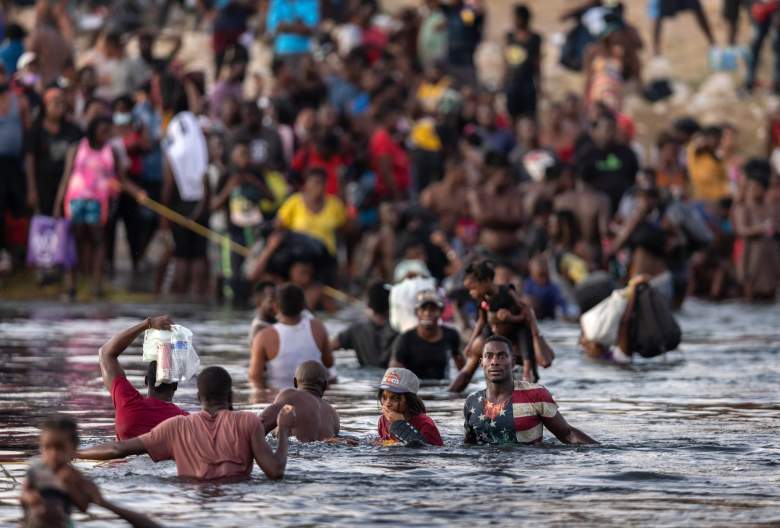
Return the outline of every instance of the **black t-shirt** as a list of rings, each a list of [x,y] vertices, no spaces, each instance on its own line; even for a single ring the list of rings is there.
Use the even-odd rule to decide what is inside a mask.
[[[442,338],[435,342],[426,341],[419,337],[416,328],[408,331],[398,337],[393,348],[393,357],[406,368],[410,370],[421,379],[445,379],[447,375],[447,370],[449,358],[460,354],[460,337],[457,331],[448,327],[442,327]]]
[[[535,33],[531,33],[528,40],[523,41],[519,40],[514,32],[509,32],[506,36],[506,46],[504,51],[505,59],[508,68],[507,75],[507,83],[509,87],[532,84],[540,61],[541,45],[542,41],[540,36]]]
[[[387,368],[393,344],[398,334],[388,322],[380,326],[370,321],[365,321],[353,324],[338,334],[339,345],[345,349],[353,349],[361,366],[378,367]]]
[[[613,144],[603,150],[590,142],[586,142],[576,155],[575,164],[582,170],[589,168],[595,168],[595,177],[592,183],[594,188],[605,193],[609,196],[613,214],[617,209],[622,195],[634,185],[636,176],[639,166],[637,158],[632,149],[624,145]]]
[[[28,135],[29,152],[33,156],[35,164],[35,177],[38,195],[38,205],[41,213],[45,215],[51,215],[58,188],[63,174],[68,149],[82,137],[81,131],[76,125],[64,120],[57,134],[52,134],[44,127],[40,119],[33,126]]]

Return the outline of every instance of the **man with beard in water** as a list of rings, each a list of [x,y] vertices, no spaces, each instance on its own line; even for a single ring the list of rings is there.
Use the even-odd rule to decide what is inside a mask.
[[[512,343],[502,336],[492,335],[485,340],[481,361],[487,388],[473,393],[467,398],[464,406],[465,428],[464,442],[470,444],[504,444],[508,443],[537,444],[542,442],[545,427],[562,442],[568,444],[590,444],[599,443],[581,431],[569,425],[558,411],[558,407],[548,390],[540,385],[528,382],[515,382],[512,376],[513,360]]]
[[[278,433],[277,449],[275,453],[265,440],[265,432],[261,418],[251,411],[233,411],[232,380],[228,372],[222,367],[212,366],[203,370],[197,377],[198,398],[202,406],[202,411],[191,415],[174,417],[158,425],[148,433],[127,441],[111,443],[81,450],[77,454],[77,458],[95,460],[110,460],[135,455],[148,454],[155,462],[173,459],[176,463],[178,476],[203,480],[212,480],[230,478],[250,478],[254,461],[269,478],[277,480],[283,477],[287,461],[288,439],[289,433],[295,426],[295,410],[287,404],[280,411],[277,419]]]
[[[306,361],[297,367],[294,379],[294,388],[287,389],[279,393],[274,402],[264,410],[261,416],[266,434],[276,428],[280,411],[287,405],[293,406],[297,418],[295,429],[289,432],[301,442],[309,442],[329,440],[337,436],[340,428],[339,416],[335,410],[323,397],[325,391],[328,385],[328,371],[322,364],[316,361]]]

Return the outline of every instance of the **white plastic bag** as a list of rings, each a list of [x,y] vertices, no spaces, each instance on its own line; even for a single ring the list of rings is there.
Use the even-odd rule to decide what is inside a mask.
[[[611,346],[617,344],[620,322],[627,306],[628,301],[625,295],[625,290],[614,290],[611,295],[582,315],[581,320],[581,325],[583,333],[586,339],[590,341],[594,341],[605,346]]]
[[[156,379],[155,386],[159,386],[162,383],[176,383],[190,379],[197,373],[200,365],[200,360],[192,344],[193,333],[187,328],[180,325],[172,325],[170,331],[158,330],[151,329],[146,331],[144,339],[143,352],[143,361],[157,361]]]

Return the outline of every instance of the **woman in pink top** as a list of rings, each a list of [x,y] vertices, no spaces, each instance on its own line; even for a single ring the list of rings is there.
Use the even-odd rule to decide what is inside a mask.
[[[102,296],[102,273],[105,256],[104,239],[111,203],[119,194],[123,186],[138,199],[146,196],[144,192],[126,178],[116,153],[109,142],[111,136],[112,126],[110,119],[101,116],[93,119],[88,125],[85,138],[68,152],[65,169],[55,202],[54,215],[58,218],[64,209],[65,217],[70,221],[75,236],[79,254],[79,261],[84,272],[93,277],[93,295]],[[75,270],[69,270],[67,275],[68,295],[72,301],[75,297]]]

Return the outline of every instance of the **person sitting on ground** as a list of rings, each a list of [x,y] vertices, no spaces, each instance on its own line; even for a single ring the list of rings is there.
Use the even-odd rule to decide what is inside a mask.
[[[253,340],[249,370],[249,381],[261,387],[266,381],[277,388],[289,388],[293,383],[296,368],[302,363],[308,360],[314,360],[329,368],[333,366],[334,362],[326,328],[322,322],[312,317],[304,317],[305,301],[303,290],[291,283],[278,287],[276,299],[278,308],[277,323],[261,331]]]
[[[54,416],[45,420],[41,426],[40,443],[40,459],[30,463],[22,489],[20,502],[24,512],[21,526],[28,528],[38,527],[61,528],[73,526],[70,516],[74,504],[81,512],[86,512],[91,503],[111,511],[135,527],[155,527],[160,526],[144,515],[125,509],[105,499],[96,485],[71,465],[79,443],[77,424],[72,418],[65,416]]]
[[[382,412],[378,424],[379,441],[385,446],[401,444],[409,446],[432,445],[442,447],[443,443],[435,422],[427,415],[424,404],[417,394],[420,384],[418,377],[408,369],[400,368],[390,368],[384,374],[377,396]]]
[[[276,323],[277,308],[275,299],[276,297],[276,284],[271,281],[261,281],[254,286],[254,298],[256,310],[250,328],[249,336],[250,348],[254,339],[260,331]]]
[[[295,426],[295,412],[292,406],[283,406],[277,417],[277,447],[275,453],[266,442],[262,420],[255,413],[246,411],[233,411],[232,377],[223,367],[213,366],[203,370],[197,377],[198,397],[203,411],[187,416],[175,417],[164,422],[148,433],[134,439],[97,446],[79,451],[76,456],[81,459],[106,460],[122,458],[132,455],[148,454],[156,462],[173,459],[176,463],[178,476],[206,480],[241,477],[250,478],[253,459],[268,477],[275,480],[283,478],[287,461],[288,439],[289,433]]]
[[[464,442],[468,444],[505,444],[509,443],[538,444],[543,441],[543,429],[547,428],[562,442],[568,444],[592,444],[597,442],[585,433],[569,425],[561,414],[550,392],[544,387],[534,383],[514,381],[512,374],[514,359],[511,341],[501,336],[491,336],[485,341],[481,361],[487,388],[470,394],[464,403],[465,433]]]
[[[147,397],[142,396],[128,380],[118,360],[119,355],[127,349],[140,334],[149,329],[169,330],[173,323],[167,315],[144,319],[145,320],[114,336],[99,349],[99,361],[103,383],[111,395],[115,411],[115,426],[117,440],[127,440],[149,432],[160,423],[174,416],[189,414],[171,402],[177,388],[177,383],[162,383],[156,385],[157,361],[149,362],[145,382],[147,389]]]
[[[332,350],[345,349],[353,349],[361,366],[378,367],[386,368],[392,351],[392,346],[398,334],[389,324],[389,287],[381,281],[373,284],[369,287],[366,300],[367,304],[366,314],[367,320],[356,322],[352,324],[332,339],[330,345]]]
[[[408,368],[417,376],[424,379],[447,379],[448,356],[451,356],[457,368],[463,368],[465,360],[461,353],[459,333],[454,329],[440,325],[439,321],[444,305],[443,301],[435,291],[430,290],[421,292],[417,295],[416,306],[416,313],[418,317],[418,323],[417,327],[401,334],[395,342],[390,363],[392,367]]]
[[[306,361],[297,367],[293,383],[295,388],[286,389],[278,394],[273,403],[264,410],[261,416],[266,433],[273,431],[277,425],[277,419],[281,409],[287,405],[291,406],[295,409],[296,421],[296,427],[289,433],[301,442],[323,441],[336,437],[340,429],[340,422],[338,413],[323,397],[324,393],[328,386],[328,371],[322,364],[316,361]]]

